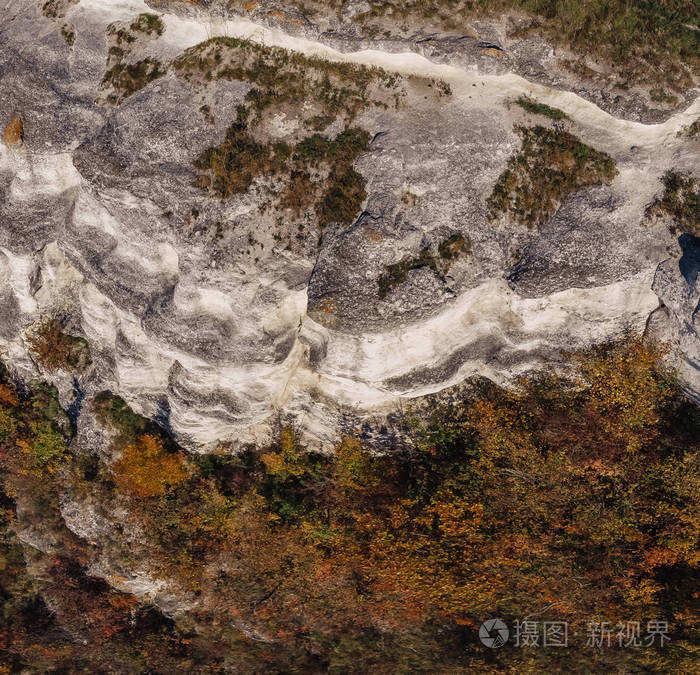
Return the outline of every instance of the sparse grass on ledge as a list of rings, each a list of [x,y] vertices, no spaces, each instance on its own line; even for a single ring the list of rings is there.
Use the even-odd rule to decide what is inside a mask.
[[[260,45],[250,41],[235,38],[217,37],[190,48],[173,63],[175,72],[188,81],[200,77],[206,80],[227,79],[249,82],[256,87],[248,93],[247,104],[255,115],[272,106],[310,101],[319,109],[314,116],[321,120],[332,120],[342,115],[349,123],[363,109],[371,103],[372,84],[391,91],[396,88],[400,78],[379,68],[330,61],[280,48]]]
[[[546,224],[569,194],[580,188],[597,185],[611,180],[617,172],[613,158],[586,145],[570,133],[538,126],[534,127],[515,127],[523,141],[520,150],[509,159],[508,167],[499,178],[487,203],[490,218],[494,219],[503,214],[507,214],[523,225],[539,228]]]
[[[664,193],[661,198],[655,200],[652,205],[647,208],[647,216],[656,216],[666,214],[672,218],[674,225],[680,232],[700,237],[700,184],[698,180],[690,175],[672,171],[667,171],[663,177]]]

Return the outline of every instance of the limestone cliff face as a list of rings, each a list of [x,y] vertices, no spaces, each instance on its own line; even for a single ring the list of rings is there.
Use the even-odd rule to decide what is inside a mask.
[[[339,432],[400,408],[408,400],[442,390],[477,374],[503,381],[554,358],[561,351],[647,328],[675,344],[681,373],[692,392],[700,392],[698,322],[698,239],[670,231],[668,219],[647,217],[647,206],[662,192],[661,177],[667,170],[696,171],[699,143],[683,131],[698,117],[698,103],[656,125],[617,119],[572,92],[551,89],[520,78],[519,51],[493,57],[477,42],[444,40],[429,49],[326,37],[302,16],[284,18],[259,8],[239,18],[211,7],[189,12],[152,2],[162,13],[154,27],[138,16],[154,9],[137,0],[68,2],[49,17],[34,0],[10,0],[0,32],[0,119],[7,128],[0,150],[0,339],[6,358],[25,377],[37,374],[25,333],[44,316],[60,316],[71,333],[88,339],[93,365],[76,378],[64,372],[52,374],[66,405],[107,388],[121,395],[138,411],[167,423],[180,442],[197,451],[219,443],[266,442],[281,420],[298,426],[312,446],[329,447]],[[357,107],[351,125],[369,132],[370,143],[351,163],[365,185],[360,205],[349,223],[326,223],[277,207],[282,178],[259,175],[245,191],[221,198],[199,186],[194,164],[206,149],[221,144],[254,84],[234,76],[186,78],[177,62],[187,50],[219,34],[339,62],[379,66],[398,80]],[[512,217],[489,215],[488,198],[522,142],[513,126],[553,123],[513,103],[524,95],[563,111],[565,131],[616,161],[615,177],[569,191],[542,228],[528,229]],[[312,100],[290,98],[283,105],[264,109],[256,126],[256,143],[284,142],[294,147],[312,134],[303,124]],[[351,122],[331,115],[320,134],[331,141]],[[126,71],[133,90],[124,90]]]

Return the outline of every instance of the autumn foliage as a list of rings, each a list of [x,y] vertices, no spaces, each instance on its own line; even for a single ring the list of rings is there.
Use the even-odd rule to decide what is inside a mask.
[[[159,658],[186,670],[207,663],[203,672],[224,672],[233,665],[241,672],[450,672],[529,673],[552,672],[692,672],[699,651],[697,601],[700,528],[700,409],[684,397],[674,375],[664,367],[664,349],[636,337],[568,356],[569,371],[531,374],[506,390],[485,381],[474,382],[461,401],[424,407],[407,417],[408,443],[382,455],[370,451],[356,438],[342,438],[331,456],[306,451],[292,428],[284,428],[275,446],[231,455],[186,456],[117,398],[103,395],[96,407],[118,432],[115,443],[122,456],[110,467],[70,472],[70,490],[127,508],[129,528],[140,536],[114,535],[102,545],[112,551],[121,549],[126,560],[147,560],[149,572],[191,600],[183,625],[198,627],[185,648],[178,628],[177,652],[159,653],[138,662],[158,672]],[[480,644],[476,633],[483,619],[496,616],[509,623],[532,615],[543,621],[568,621],[570,632],[584,635],[589,621],[666,620],[671,640],[665,647],[586,649],[581,641],[565,650],[506,647],[491,651]],[[119,612],[134,616],[131,599],[111,600],[103,594],[97,605],[108,620],[90,619],[109,640],[120,640],[130,624]],[[12,392],[0,390],[3,405],[12,407]]]
[[[170,489],[182,483],[187,477],[179,454],[166,452],[160,439],[154,436],[145,434],[134,443],[125,448],[121,457],[113,467],[114,480],[117,486],[135,497],[151,497],[165,494]]]

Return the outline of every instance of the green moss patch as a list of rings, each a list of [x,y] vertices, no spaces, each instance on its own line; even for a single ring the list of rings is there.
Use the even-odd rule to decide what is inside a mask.
[[[568,118],[568,115],[561,110],[539,102],[529,97],[521,96],[516,100],[516,104],[524,109],[531,114],[535,114],[547,117],[556,121],[561,121]]]

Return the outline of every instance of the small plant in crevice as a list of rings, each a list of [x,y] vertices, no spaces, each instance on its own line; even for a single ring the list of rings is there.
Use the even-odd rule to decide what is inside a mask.
[[[134,444],[145,435],[154,436],[166,441],[166,435],[155,422],[134,412],[122,398],[108,391],[103,391],[96,395],[91,403],[98,421],[112,430],[116,433],[114,443],[119,450],[130,444]]]
[[[676,134],[678,135],[684,135],[690,138],[696,138],[700,132],[700,117],[692,122]]]
[[[74,28],[69,24],[64,24],[61,28],[61,34],[65,41],[68,46],[71,47],[74,45],[76,36]]]
[[[73,5],[78,4],[79,0],[46,0],[43,2],[39,0],[39,3],[41,7],[41,12],[46,18],[53,19],[61,19],[65,17],[67,12]]]
[[[409,256],[396,263],[387,266],[384,273],[378,279],[379,298],[383,299],[397,286],[403,283],[407,278],[410,271],[422,268],[430,269],[437,277],[443,280],[454,262],[460,257],[471,253],[471,243],[469,239],[460,234],[454,234],[438,244],[437,252],[430,246],[425,247],[418,255],[413,257]]]

